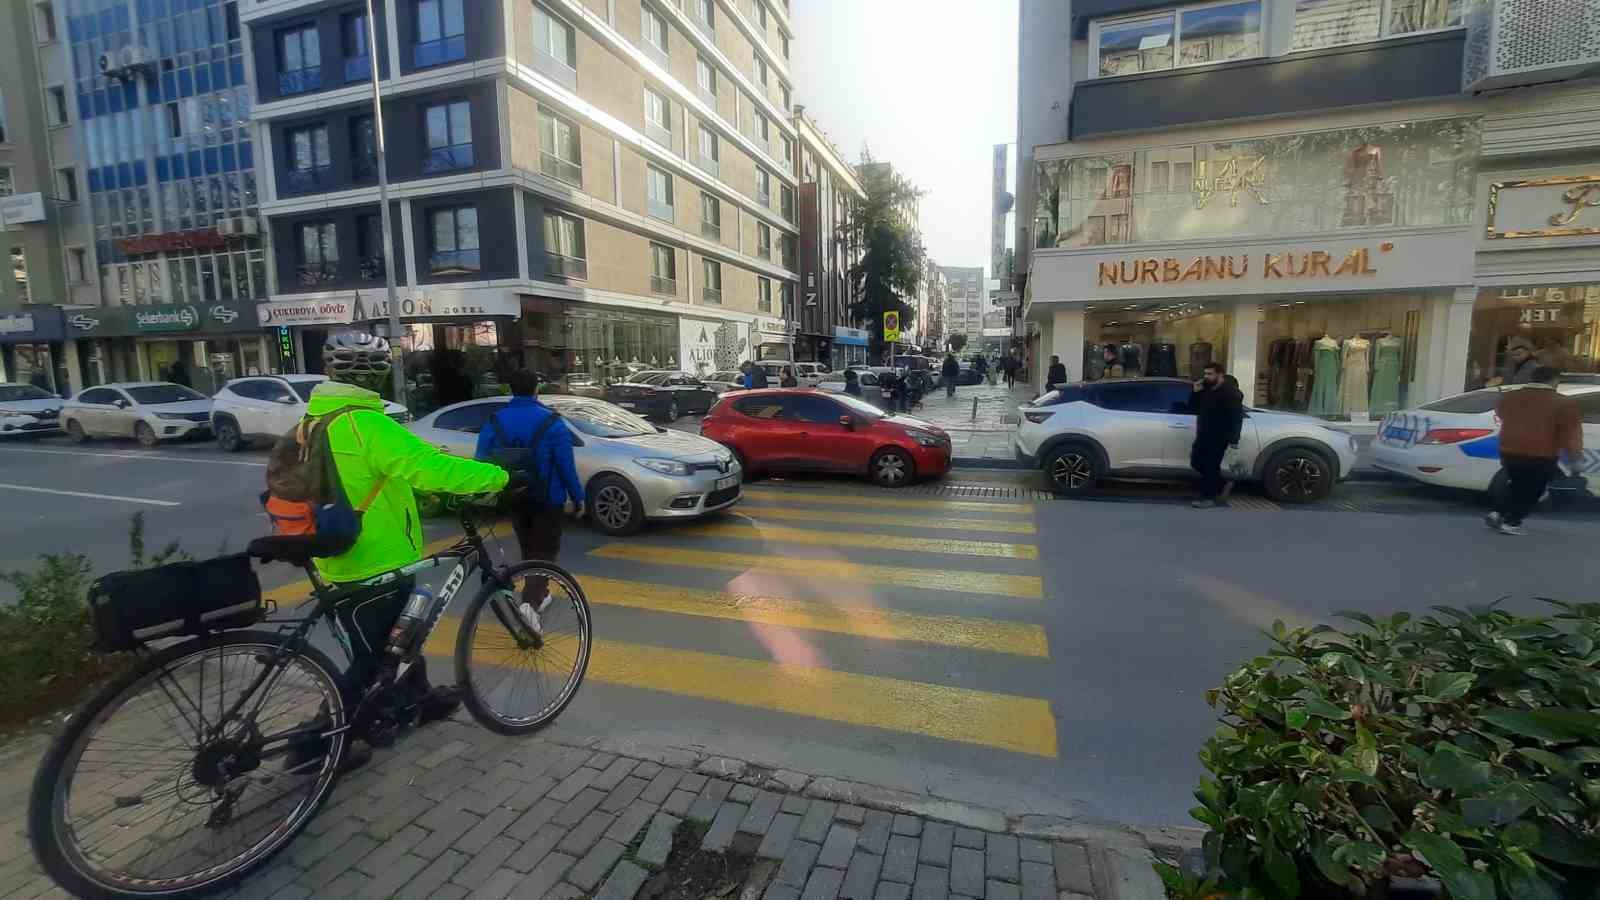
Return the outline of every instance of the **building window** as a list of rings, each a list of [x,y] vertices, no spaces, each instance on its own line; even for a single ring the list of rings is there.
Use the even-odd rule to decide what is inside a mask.
[[[1458,0],[1297,0],[1292,50],[1308,50],[1368,41],[1418,32],[1458,27],[1462,24],[1463,3]]]
[[[9,137],[5,109],[5,105],[3,95],[0,95],[0,143],[5,143],[9,142]]]
[[[702,235],[713,240],[721,241],[721,228],[720,205],[718,198],[708,193],[701,192],[702,226]]]
[[[759,258],[771,261],[772,257],[772,235],[770,225],[759,221],[756,225],[756,251]]]
[[[583,224],[582,220],[570,215],[546,211],[544,218],[544,234],[547,275],[573,279],[587,279],[587,268]]]
[[[327,125],[319,124],[289,129],[286,133],[288,156],[286,187],[290,192],[305,192],[318,189],[331,173],[331,157]]]
[[[165,106],[167,130],[170,137],[175,139],[181,137],[184,132],[181,113],[178,103],[169,101]]]
[[[767,87],[769,82],[769,71],[766,62],[758,55],[754,57],[754,64],[756,80],[764,87]]]
[[[336,280],[338,276],[338,253],[336,229],[332,222],[305,223],[297,225],[297,269],[301,285],[310,286]]]
[[[542,173],[577,187],[582,188],[580,133],[576,125],[541,106],[539,110],[539,119]]]
[[[14,167],[9,165],[4,165],[0,167],[0,197],[6,197],[15,195],[15,184]]]
[[[705,303],[718,305],[722,304],[722,279],[721,264],[713,260],[702,258],[702,298]]]
[[[793,284],[786,281],[781,283],[779,287],[780,314],[787,318],[792,318],[794,313],[793,305]]]
[[[534,3],[534,40],[536,49],[540,55],[561,65],[568,69],[576,70],[575,33],[573,27],[540,4]]]
[[[364,12],[342,16],[341,23],[342,49],[344,60],[344,80],[347,84],[370,79],[372,73],[368,22]]]
[[[670,222],[674,219],[673,184],[671,175],[665,171],[652,165],[647,165],[647,211],[652,216]]]
[[[765,33],[768,27],[768,13],[765,4],[760,0],[755,0],[753,5],[760,35],[765,41]]]
[[[375,127],[375,118],[371,115],[362,115],[353,118],[350,123],[350,143],[353,176],[358,182],[377,178],[377,137]]]
[[[69,284],[82,284],[87,282],[87,275],[88,271],[86,249],[81,247],[67,247],[66,252],[66,276]]]
[[[387,253],[384,248],[383,227],[381,214],[359,216],[357,223],[357,244],[360,278],[365,281],[380,281],[385,279]]]
[[[37,43],[51,43],[57,40],[54,5],[50,0],[42,0],[34,4],[34,26]]]
[[[762,277],[758,277],[757,281],[758,291],[758,312],[768,313],[772,312],[772,284],[769,278]]]
[[[480,270],[478,215],[475,207],[465,206],[432,210],[429,215],[430,231],[429,272],[434,275],[472,274]]]
[[[471,168],[474,164],[470,104],[463,100],[424,107],[424,118],[427,141],[427,153],[424,159],[422,169],[425,174]]]
[[[782,158],[785,169],[792,174],[795,170],[794,159],[794,141],[790,138],[786,136],[781,136]]]
[[[75,203],[79,201],[78,190],[78,185],[75,168],[70,167],[63,167],[55,170],[55,194],[58,201],[64,203]]]
[[[696,61],[696,84],[701,95],[714,103],[717,95],[717,80],[715,67],[703,56],[697,54]]]
[[[1091,23],[1091,42],[1099,76],[1124,75],[1257,57],[1261,52],[1261,0],[1232,0],[1150,15]]]
[[[714,176],[719,176],[720,161],[718,137],[707,125],[701,124],[698,131],[698,164],[700,168]]]
[[[780,33],[780,37],[781,51],[783,56],[786,60],[790,58],[790,37],[786,34]]]
[[[646,48],[657,52],[661,58],[666,58],[669,53],[668,34],[669,27],[665,17],[646,3],[642,8],[642,20],[643,38],[645,42]]]
[[[46,89],[46,111],[49,126],[62,126],[68,124],[69,116],[66,93],[63,86],[51,86]]]
[[[795,218],[795,196],[794,189],[786,184],[780,187],[780,214],[786,219],[793,221]]]
[[[786,84],[780,82],[780,88],[781,102],[782,106],[786,111],[791,109],[792,95],[790,87]]]
[[[417,0],[417,34],[413,61],[417,69],[463,60],[466,56],[463,0]]]
[[[668,295],[676,295],[675,252],[671,247],[662,244],[651,242],[650,247],[651,273],[651,289],[653,293]]]
[[[789,235],[785,235],[780,238],[781,258],[780,262],[785,268],[792,269],[796,268],[796,237]]]
[[[288,95],[314,90],[321,86],[321,60],[318,30],[313,22],[278,32],[277,39],[279,94]]]
[[[756,197],[763,207],[770,208],[771,204],[771,174],[766,170],[758,166],[756,174]]]
[[[715,0],[694,0],[694,10],[699,20],[709,29],[714,28],[715,18]]]
[[[31,302],[27,261],[25,249],[21,246],[11,246],[10,251],[12,270],[12,276],[16,291],[16,295],[19,303],[24,304]]]
[[[670,102],[664,95],[647,86],[644,90],[646,135],[669,149],[672,149],[672,122]]]
[[[763,150],[767,150],[770,140],[770,122],[762,113],[752,111],[752,137],[760,143]]]

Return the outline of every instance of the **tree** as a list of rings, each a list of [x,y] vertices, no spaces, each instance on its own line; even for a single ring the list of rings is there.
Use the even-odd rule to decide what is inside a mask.
[[[965,347],[967,343],[967,336],[963,333],[958,333],[950,336],[948,340],[949,349],[953,352],[959,354]]]
[[[903,322],[910,322],[914,310],[903,299],[916,294],[924,274],[924,252],[920,236],[906,214],[923,194],[888,164],[876,162],[864,147],[858,172],[866,196],[852,224],[852,237],[864,254],[849,272],[852,300],[849,310],[853,320],[869,322],[871,358],[883,358],[883,317],[886,312],[898,312]]]

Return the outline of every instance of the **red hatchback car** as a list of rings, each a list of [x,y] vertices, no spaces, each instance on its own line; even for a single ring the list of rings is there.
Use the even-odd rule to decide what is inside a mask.
[[[701,433],[733,450],[745,471],[817,471],[867,475],[877,484],[888,487],[902,487],[921,477],[942,475],[949,470],[953,452],[948,433],[926,422],[908,416],[892,415],[857,398],[805,389],[736,391],[723,396],[701,422]]]

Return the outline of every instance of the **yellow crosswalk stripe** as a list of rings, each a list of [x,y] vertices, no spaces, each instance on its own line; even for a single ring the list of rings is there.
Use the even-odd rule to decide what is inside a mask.
[[[589,600],[595,604],[835,633],[875,639],[916,642],[1042,658],[1049,656],[1045,630],[1036,625],[970,617],[915,614],[873,607],[839,606],[830,604],[672,587],[616,579],[587,577],[580,581]]]
[[[768,496],[758,498],[748,497],[736,508],[760,520],[770,519],[787,521],[840,523],[940,530],[969,531],[1027,535],[1036,534],[1036,526],[1033,522],[964,517],[953,518],[850,512],[820,509],[794,509],[779,505],[776,500]]]
[[[923,500],[880,496],[876,493],[848,493],[745,486],[744,491],[747,495],[765,500],[781,500],[787,503],[817,505],[852,504],[872,507],[991,513],[996,514],[1030,514],[1033,510],[1029,503],[998,501]]]
[[[595,640],[587,672],[588,680],[857,725],[874,727],[1046,757],[1057,755],[1057,736],[1049,702],[1045,700],[826,669],[616,641]],[[424,650],[430,655],[452,657],[460,621],[453,618],[440,621]],[[509,649],[483,652],[475,662],[516,664]]]
[[[674,536],[758,540],[797,545],[887,550],[1025,560],[1038,559],[1037,547],[1026,544],[798,528],[769,525],[747,518],[742,521],[727,521],[683,527],[673,531]]]
[[[1042,599],[1042,581],[1036,576],[859,564],[842,560],[731,553],[642,544],[611,543],[590,551],[590,556],[631,562],[732,571],[754,571],[799,576],[822,577],[841,582],[857,582],[963,593],[994,594],[1034,600]]]

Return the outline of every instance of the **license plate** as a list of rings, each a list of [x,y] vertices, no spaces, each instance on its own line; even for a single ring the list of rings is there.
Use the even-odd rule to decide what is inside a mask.
[[[618,405],[623,408],[628,409],[632,409],[636,407],[636,404],[632,402],[624,402],[619,403]]]
[[[736,486],[739,482],[739,477],[731,475],[717,479],[714,486],[714,490],[722,490]]]

